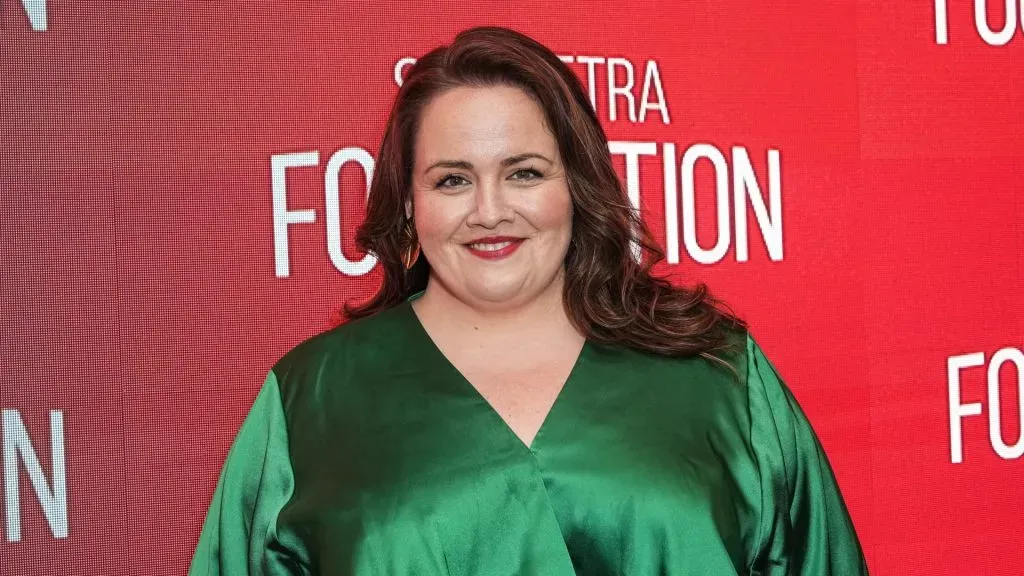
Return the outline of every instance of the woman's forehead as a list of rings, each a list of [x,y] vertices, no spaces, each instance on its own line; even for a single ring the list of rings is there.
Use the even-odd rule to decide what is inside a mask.
[[[520,89],[506,86],[458,88],[440,95],[425,107],[416,139],[416,161],[424,166],[446,161],[463,161],[475,165],[498,163],[509,157],[534,152],[550,158],[557,152],[557,141],[547,128],[543,111],[533,99]]]

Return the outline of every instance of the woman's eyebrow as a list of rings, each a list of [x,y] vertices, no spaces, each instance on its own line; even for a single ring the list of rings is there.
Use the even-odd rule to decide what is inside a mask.
[[[466,161],[446,160],[441,160],[427,167],[424,173],[428,172],[436,168],[450,168],[468,170],[472,170],[473,168],[472,164]]]
[[[440,160],[430,165],[424,172],[425,173],[437,168],[446,168],[453,169],[472,170],[473,166],[470,162],[462,160]],[[501,161],[501,167],[507,167],[516,164],[525,160],[534,158],[542,160],[550,164],[554,163],[545,156],[539,153],[530,152],[519,154],[506,158]]]
[[[549,164],[554,163],[542,154],[531,152],[515,155],[502,160],[501,164],[504,168],[518,163],[528,159],[535,158],[548,162]]]

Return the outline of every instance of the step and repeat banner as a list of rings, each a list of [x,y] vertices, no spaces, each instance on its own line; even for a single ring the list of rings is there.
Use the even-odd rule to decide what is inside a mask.
[[[94,2],[82,0],[1,0],[0,7],[0,321],[3,494],[0,516],[0,574],[179,575],[185,572],[227,450],[271,363],[300,341],[330,327],[342,302],[368,296],[380,280],[375,259],[353,247],[386,114],[406,69],[416,58],[468,26],[494,24],[516,27],[551,47],[581,78],[611,140],[610,149],[625,185],[668,257],[658,271],[685,285],[704,280],[743,317],[807,411],[833,463],[874,575],[1024,575],[1024,350],[1024,0],[609,1],[429,2]]]

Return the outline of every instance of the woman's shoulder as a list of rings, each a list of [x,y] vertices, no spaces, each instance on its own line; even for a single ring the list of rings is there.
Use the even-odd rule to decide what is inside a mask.
[[[624,366],[640,375],[654,372],[686,377],[687,379],[710,380],[721,382],[729,381],[734,385],[743,382],[747,374],[746,370],[752,349],[756,344],[746,328],[723,328],[717,343],[714,347],[705,349],[703,353],[695,353],[683,356],[662,354],[618,344],[609,345],[595,344],[590,345],[599,359],[610,366]]]
[[[409,305],[405,303],[389,309],[330,328],[303,340],[284,353],[274,364],[273,371],[279,380],[286,379],[294,373],[312,370],[322,370],[324,366],[342,363],[350,364],[368,358],[378,358],[400,351],[402,344],[402,334],[409,329],[403,325],[404,317],[402,308]]]

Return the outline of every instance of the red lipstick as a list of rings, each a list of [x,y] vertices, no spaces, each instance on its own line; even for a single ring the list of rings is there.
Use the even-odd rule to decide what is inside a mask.
[[[523,238],[507,236],[491,236],[477,239],[470,243],[465,244],[468,251],[475,256],[489,260],[495,260],[507,257],[516,251],[524,240]],[[491,245],[483,249],[475,247],[474,245]],[[500,247],[495,246],[506,244]]]

